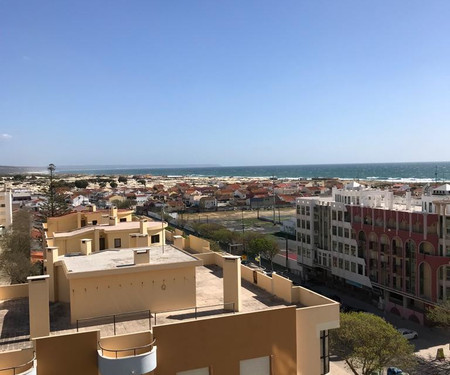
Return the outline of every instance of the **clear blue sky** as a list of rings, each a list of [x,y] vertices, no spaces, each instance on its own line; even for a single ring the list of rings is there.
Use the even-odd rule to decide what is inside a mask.
[[[450,161],[450,0],[363,1],[359,0],[232,1],[102,0],[53,1],[0,0],[0,165],[163,164],[266,165],[361,162]]]

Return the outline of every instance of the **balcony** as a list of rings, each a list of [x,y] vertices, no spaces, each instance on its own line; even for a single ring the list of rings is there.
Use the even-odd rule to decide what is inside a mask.
[[[11,352],[7,353],[8,352],[3,353],[5,358],[0,357],[0,360],[5,367],[0,368],[0,374],[28,375],[36,375],[35,360],[35,352],[29,349],[24,350]]]
[[[111,347],[107,347],[107,344],[98,343],[98,367],[101,375],[115,375],[130,374],[141,375],[155,370],[157,365],[157,347],[154,345],[155,341],[154,339],[151,343],[139,346],[127,348],[121,348],[113,349],[111,344]]]

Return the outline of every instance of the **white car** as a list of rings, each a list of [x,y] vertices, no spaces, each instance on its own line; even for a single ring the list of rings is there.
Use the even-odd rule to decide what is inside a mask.
[[[409,340],[418,338],[418,334],[416,331],[404,328],[399,328],[398,331],[403,337]]]

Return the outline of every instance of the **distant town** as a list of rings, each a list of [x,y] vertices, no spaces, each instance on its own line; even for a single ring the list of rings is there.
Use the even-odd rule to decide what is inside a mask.
[[[173,325],[173,311],[187,311],[187,317],[197,320],[200,307],[207,317],[220,304],[216,313],[225,318],[228,312],[249,312],[253,319],[265,319],[257,314],[271,306],[292,306],[299,311],[308,306],[319,314],[311,329],[326,326],[317,339],[317,346],[325,351],[292,355],[297,358],[297,373],[319,374],[328,372],[330,364],[325,344],[329,329],[336,328],[339,312],[372,312],[409,327],[424,327],[428,324],[427,309],[437,306],[450,298],[450,216],[450,184],[391,183],[380,181],[347,181],[336,179],[301,179],[213,177],[178,177],[143,175],[87,175],[55,174],[55,167],[50,165],[48,174],[6,174],[0,177],[0,232],[8,236],[9,228],[22,227],[28,219],[19,216],[27,212],[31,215],[29,261],[34,266],[22,276],[15,270],[3,271],[3,296],[13,299],[9,306],[11,312],[29,307],[30,321],[22,317],[23,332],[17,331],[4,320],[3,327],[13,339],[0,339],[0,346],[23,350],[28,346],[15,343],[18,336],[26,338],[46,337],[52,332],[72,334],[83,326],[97,329],[106,338],[97,345],[106,352],[122,351],[129,341],[111,343],[106,337],[117,334],[116,320],[127,320],[125,332],[150,332],[147,325],[157,324],[143,341],[149,345],[146,353],[154,362],[145,369],[156,369],[156,355],[153,347],[154,335],[158,337],[158,348],[180,354],[164,325]],[[293,330],[284,308],[270,312],[275,319],[285,320],[286,326],[269,338],[271,342],[278,342]],[[446,334],[428,342],[425,354],[434,356]],[[172,373],[178,368],[171,363],[158,360],[158,367]],[[97,321],[114,316],[113,332]],[[246,288],[258,293],[259,304],[247,299]],[[226,330],[225,320],[218,325],[206,323],[208,330]],[[99,366],[108,374],[108,358],[99,356]],[[311,337],[305,333],[293,339],[299,346]],[[138,348],[143,337],[133,333],[130,339]],[[40,302],[30,299],[36,294],[48,296]],[[418,331],[405,329],[412,338],[418,338]],[[435,366],[424,360],[421,368],[426,369]],[[284,365],[278,364],[278,374],[289,369]],[[138,314],[128,320],[123,317],[127,314]],[[311,300],[307,291],[318,293]],[[37,339],[38,345],[46,345],[44,339]],[[325,315],[320,315],[321,309],[328,309]],[[211,277],[211,271],[221,278]],[[166,287],[173,291],[165,295]]]

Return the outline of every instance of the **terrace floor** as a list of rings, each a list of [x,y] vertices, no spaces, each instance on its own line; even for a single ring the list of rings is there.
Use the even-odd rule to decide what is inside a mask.
[[[189,309],[154,313],[146,311],[98,318],[81,321],[78,325],[78,330],[83,331],[96,329],[100,330],[101,337],[137,332],[147,330],[155,325],[171,323],[189,319],[199,319],[213,315],[232,314],[232,312],[224,310],[223,299],[223,288],[222,269],[217,266],[198,266],[196,270],[197,306]],[[29,325],[28,298],[14,300],[0,301],[0,351],[20,349],[32,346],[29,340]],[[289,305],[286,302],[242,279],[241,297],[242,301],[242,312],[248,312]],[[50,304],[50,325],[51,335],[72,333],[77,331],[77,326],[70,323],[70,308],[68,304],[56,302]]]

